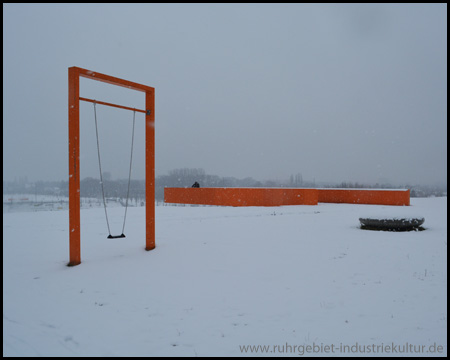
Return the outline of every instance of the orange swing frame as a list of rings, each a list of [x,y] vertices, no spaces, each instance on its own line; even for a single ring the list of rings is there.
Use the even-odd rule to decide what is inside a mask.
[[[68,105],[69,147],[69,230],[70,260],[67,266],[74,266],[81,263],[80,219],[80,181],[79,140],[80,132],[79,119],[80,115],[79,100],[145,113],[145,178],[146,200],[145,204],[146,210],[146,244],[145,249],[149,251],[155,248],[155,133],[155,117],[154,113],[155,103],[155,88],[77,67],[69,67],[68,72],[69,96]],[[145,110],[137,109],[110,103],[79,97],[79,82],[80,76],[86,78],[120,86],[145,93]]]

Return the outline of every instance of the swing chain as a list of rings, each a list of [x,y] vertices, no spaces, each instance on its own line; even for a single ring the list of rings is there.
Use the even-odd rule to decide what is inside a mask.
[[[106,203],[104,187],[101,164],[100,151],[98,130],[98,126],[96,110],[96,103],[94,99],[94,114],[96,133],[97,147],[100,176],[100,182],[102,191],[102,195],[106,220],[109,234],[108,238],[114,238],[125,237],[124,231],[126,220],[130,187],[133,152],[134,145],[135,119],[136,111],[133,111],[133,117],[132,138],[131,144],[130,165],[129,170],[128,185],[126,201],[125,208],[124,220],[122,230],[122,234],[118,236],[112,236],[111,234],[108,217]]]
[[[133,118],[132,137],[131,145],[130,164],[129,170],[128,187],[126,201],[125,212],[123,225],[122,234],[124,234],[124,231],[126,219],[128,204],[129,195],[131,178],[132,163],[133,153],[134,141],[135,117],[136,111],[133,111]]]

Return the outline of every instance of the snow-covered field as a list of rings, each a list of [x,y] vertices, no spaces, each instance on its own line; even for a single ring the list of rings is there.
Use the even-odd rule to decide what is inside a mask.
[[[25,194],[17,195],[3,194],[3,212],[11,213],[14,212],[22,212],[51,211],[68,210],[68,197],[52,195],[39,195]],[[103,202],[101,198],[86,198],[82,197],[80,200],[80,205],[81,209],[96,207],[103,207]],[[108,198],[106,199],[108,207],[122,207],[125,203],[125,199],[115,198]],[[140,199],[136,205],[136,200],[132,201],[131,198],[128,205],[130,207],[139,205]]]
[[[410,207],[337,204],[320,204],[316,206],[252,207],[192,207],[158,206],[156,210],[156,250],[145,252],[145,207],[128,208],[126,239],[108,239],[102,207],[81,209],[81,265],[74,267],[66,267],[69,257],[68,210],[3,213],[3,356],[10,356],[299,356],[373,356],[445,356],[447,352],[447,198],[412,198]],[[360,230],[358,218],[371,216],[423,216],[425,231],[407,232],[385,232]],[[120,233],[123,219],[123,207],[113,207],[108,211],[112,233]]]

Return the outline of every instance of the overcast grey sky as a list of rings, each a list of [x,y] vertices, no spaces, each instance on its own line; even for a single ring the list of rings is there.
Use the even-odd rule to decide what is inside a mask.
[[[156,175],[162,175],[175,168],[203,168],[207,173],[223,176],[252,177],[258,180],[286,179],[292,174],[301,173],[304,180],[339,182],[352,181],[371,183],[386,181],[396,184],[442,184],[447,182],[447,4],[441,4],[61,4],[3,4],[3,180],[26,176],[31,180],[68,180],[68,67],[76,66],[156,87]],[[97,105],[103,170],[111,173],[114,178],[127,178],[133,113]],[[93,106],[89,103],[81,103],[81,177],[98,177],[98,169]],[[144,109],[143,94],[82,78],[79,95]],[[133,161],[133,179],[144,179],[144,158],[143,115],[136,114],[136,145]]]

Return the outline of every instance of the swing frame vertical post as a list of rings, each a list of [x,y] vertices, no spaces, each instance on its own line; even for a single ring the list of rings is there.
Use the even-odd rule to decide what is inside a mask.
[[[154,89],[146,92],[146,108],[147,110],[145,118],[145,124],[146,128],[145,133],[146,171],[145,181],[146,187],[146,245],[145,249],[149,251],[155,248],[155,140],[154,142],[155,134],[155,122],[154,105],[155,98]]]
[[[69,95],[68,103],[69,129],[69,234],[70,256],[69,266],[74,266],[81,263],[80,232],[80,188],[79,165],[79,72],[77,68],[73,67],[69,69],[69,87],[68,91]]]
[[[151,250],[155,248],[155,116],[154,112],[155,106],[155,88],[77,67],[70,67],[68,70],[68,92],[69,96],[68,103],[69,151],[69,242],[70,260],[67,266],[74,266],[81,263],[80,228],[80,169],[79,114],[79,100],[95,102],[95,100],[80,98],[80,84],[79,80],[80,76],[114,85],[120,86],[145,93],[145,110],[132,109],[128,107],[114,104],[104,103],[103,104],[120,108],[139,111],[145,113],[145,160],[146,168],[145,172],[146,204],[146,250]]]

